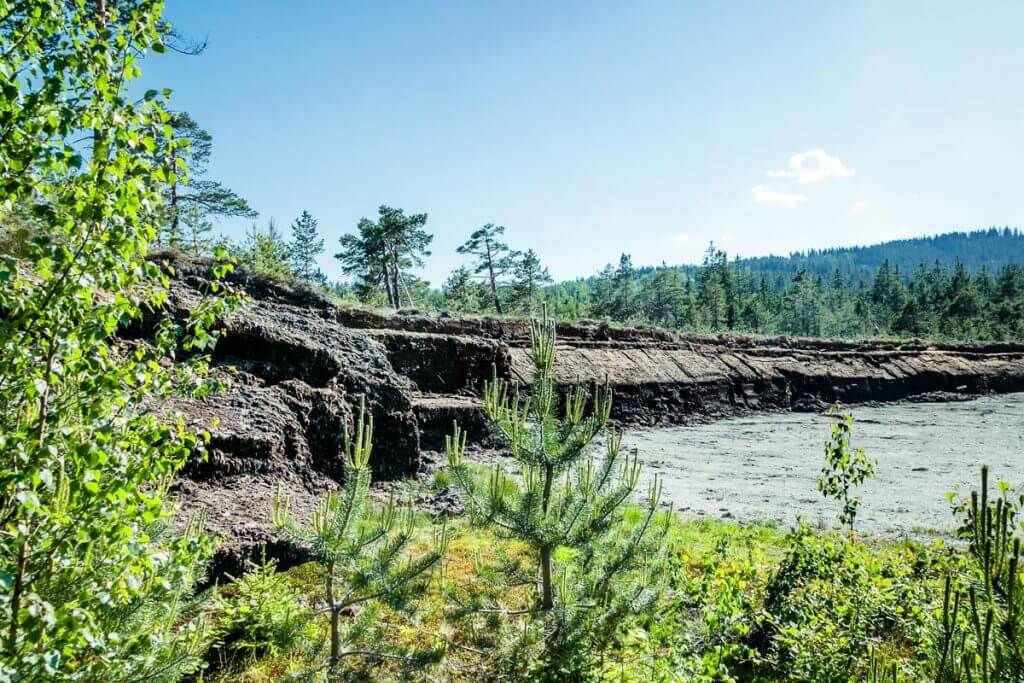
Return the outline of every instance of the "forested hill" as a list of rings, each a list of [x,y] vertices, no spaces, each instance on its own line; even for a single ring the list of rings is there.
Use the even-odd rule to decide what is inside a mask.
[[[787,256],[765,256],[740,259],[739,266],[756,273],[793,276],[802,269],[815,276],[831,277],[838,269],[847,282],[871,279],[885,261],[908,276],[923,263],[929,267],[936,262],[950,267],[959,261],[972,272],[985,267],[994,272],[1004,265],[1024,263],[1024,231],[1014,228],[993,228],[969,232],[953,232],[937,235],[890,241],[868,246],[840,247],[793,253]]]

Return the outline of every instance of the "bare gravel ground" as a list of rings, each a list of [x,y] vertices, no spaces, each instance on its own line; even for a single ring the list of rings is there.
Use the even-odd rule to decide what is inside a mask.
[[[1024,393],[987,396],[969,401],[942,403],[901,403],[854,407],[853,446],[863,446],[877,461],[876,478],[861,489],[862,505],[857,522],[858,529],[874,534],[919,536],[951,531],[954,523],[946,493],[957,488],[965,492],[978,485],[981,464],[989,464],[992,481],[1001,478],[1015,484],[1024,484]],[[637,448],[647,477],[662,475],[665,495],[683,515],[706,516],[743,522],[773,520],[789,527],[799,516],[811,524],[835,525],[838,504],[824,501],[815,484],[824,460],[824,444],[829,436],[829,417],[812,413],[782,413],[724,420],[708,424],[627,432],[622,447]]]

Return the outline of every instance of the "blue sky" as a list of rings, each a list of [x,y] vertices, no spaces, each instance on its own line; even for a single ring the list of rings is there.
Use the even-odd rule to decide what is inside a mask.
[[[332,258],[338,238],[383,203],[429,214],[435,252],[422,273],[436,286],[463,260],[454,249],[483,222],[504,223],[513,248],[535,248],[557,279],[591,274],[625,250],[639,264],[696,262],[711,239],[732,254],[757,255],[996,225],[1024,226],[1024,40],[1024,2],[407,2],[169,0],[167,15],[183,33],[209,37],[209,49],[200,57],[163,56],[146,63],[146,84],[172,87],[174,107],[188,110],[215,137],[210,176],[225,182],[284,228],[305,208],[318,218],[329,248],[321,264],[333,278],[340,274]],[[240,237],[246,223],[221,222],[222,231]]]

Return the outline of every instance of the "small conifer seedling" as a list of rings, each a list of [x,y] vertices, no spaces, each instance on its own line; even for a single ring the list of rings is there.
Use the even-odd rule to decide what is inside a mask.
[[[273,501],[273,521],[275,526],[305,548],[322,568],[327,607],[322,611],[330,614],[330,666],[334,668],[343,657],[354,656],[417,659],[430,654],[389,651],[379,643],[370,649],[361,648],[357,642],[359,635],[372,632],[373,611],[353,609],[366,603],[383,603],[397,609],[407,608],[412,599],[423,592],[431,568],[441,561],[447,542],[447,533],[443,528],[435,533],[432,549],[412,558],[406,551],[414,536],[415,518],[411,505],[398,506],[392,498],[385,506],[375,509],[368,497],[371,475],[369,466],[373,429],[372,417],[367,418],[364,398],[360,403],[353,442],[345,435],[345,479],[340,491],[326,493],[314,514],[309,527],[298,526],[289,516],[289,501],[278,488]],[[355,614],[348,622],[343,633],[342,615]]]

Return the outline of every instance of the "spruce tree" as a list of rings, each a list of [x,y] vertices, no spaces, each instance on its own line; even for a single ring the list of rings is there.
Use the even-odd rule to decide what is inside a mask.
[[[787,333],[799,336],[816,336],[820,334],[821,322],[821,304],[819,290],[816,283],[806,271],[801,270],[793,279],[791,287],[783,299],[783,310],[780,317],[780,328]]]
[[[292,223],[292,240],[289,246],[289,253],[292,267],[296,277],[307,282],[321,284],[325,283],[325,278],[317,264],[317,258],[324,250],[324,240],[319,236],[318,223],[309,212],[304,210],[300,216]]]
[[[703,263],[697,274],[697,295],[704,317],[704,322],[711,330],[716,331],[729,327],[730,292],[729,279],[729,266],[727,256],[724,251],[718,250],[712,242],[706,251]]]
[[[682,328],[692,325],[692,302],[688,294],[686,278],[679,271],[663,265],[654,274],[643,281],[639,295],[642,305],[642,311],[647,320],[654,324],[669,327]]]
[[[637,455],[622,455],[622,432],[609,428],[613,397],[610,387],[597,387],[592,393],[577,385],[560,396],[555,374],[555,325],[547,319],[531,322],[531,352],[534,374],[527,396],[521,396],[519,386],[494,377],[484,387],[484,411],[522,473],[521,481],[513,481],[497,464],[486,481],[479,481],[463,458],[467,437],[458,427],[446,441],[448,470],[453,474],[470,514],[502,536],[522,543],[531,550],[532,568],[506,561],[505,568],[511,583],[533,582],[537,590],[524,610],[497,610],[507,616],[528,615],[544,627],[547,662],[573,648],[582,660],[597,653],[625,615],[650,607],[657,583],[647,560],[659,553],[671,513],[658,520],[660,486],[656,478],[650,486],[639,519],[625,533],[617,533],[626,506],[639,482],[640,468]],[[604,438],[604,455],[596,458],[592,444],[600,436]],[[554,679],[567,672],[548,671]]]

